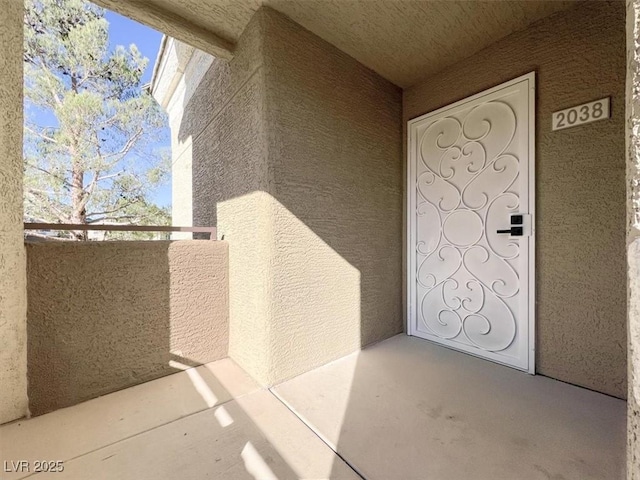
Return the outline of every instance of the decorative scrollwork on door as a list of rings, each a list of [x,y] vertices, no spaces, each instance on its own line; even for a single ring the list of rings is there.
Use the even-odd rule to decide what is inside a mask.
[[[520,206],[517,180],[520,166],[518,156],[509,150],[517,130],[517,118],[511,106],[499,100],[493,100],[436,120],[425,129],[418,140],[416,172],[416,228],[418,233],[416,244],[416,280],[418,287],[418,320],[429,333],[443,339],[458,341],[491,352],[502,352],[512,344],[517,334],[517,324],[513,309],[520,284],[515,262],[520,254],[517,240],[492,234],[512,212],[517,212]]]

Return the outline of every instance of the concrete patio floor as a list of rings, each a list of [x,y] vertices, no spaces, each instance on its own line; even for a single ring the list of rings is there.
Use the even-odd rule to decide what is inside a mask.
[[[355,479],[360,478],[269,391],[261,388],[231,360],[226,359],[149,382],[77,405],[27,420],[16,422],[0,427],[0,462],[27,460],[32,468],[36,460],[64,460],[64,471],[60,473],[8,473],[0,470],[0,479],[35,478],[39,479],[116,480],[264,479],[327,478],[333,471],[338,478]]]
[[[0,427],[0,479],[26,478],[85,479],[253,479],[325,478],[348,479],[510,479],[553,479],[624,479],[626,402],[540,376],[532,376],[410,337],[400,335],[288,381],[269,390],[261,388],[229,359],[198,367],[29,420],[20,421]],[[63,473],[2,472],[19,460],[28,460],[32,469],[35,460],[63,460]]]
[[[542,376],[534,376],[448,349],[417,338],[399,335],[364,350],[302,375],[274,388],[274,392],[356,470],[366,479],[498,480],[572,480],[601,479],[612,480],[625,478],[626,421],[626,402]]]

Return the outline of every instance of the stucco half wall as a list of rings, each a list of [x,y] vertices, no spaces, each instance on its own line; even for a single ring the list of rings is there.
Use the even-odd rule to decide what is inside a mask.
[[[226,242],[201,241],[94,242],[43,242],[27,244],[28,274],[28,371],[30,406],[32,413],[38,415],[169,374],[184,368],[224,358],[228,352],[228,247]]]
[[[23,121],[22,102],[22,55],[17,53],[22,51],[23,3],[12,0],[0,0],[0,73],[0,291],[0,424],[27,415],[26,348],[26,287],[25,258],[23,241],[22,182],[23,169],[22,158],[22,125]]]
[[[537,321],[536,360],[538,373],[619,397],[626,397],[626,372],[625,201],[624,109],[625,67],[625,13],[624,2],[590,2],[541,20],[523,31],[511,35],[421,84],[404,91],[404,117],[405,121],[531,71],[536,71],[536,160],[537,262],[536,267]],[[607,96],[611,97],[612,119],[551,133],[551,112]]]

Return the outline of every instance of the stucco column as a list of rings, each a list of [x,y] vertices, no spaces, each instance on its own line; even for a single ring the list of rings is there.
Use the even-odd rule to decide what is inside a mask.
[[[627,0],[627,149],[628,153],[627,170],[627,220],[628,298],[628,442],[627,459],[629,480],[640,480],[640,0]]]
[[[26,364],[26,266],[22,224],[23,220],[22,161],[22,127],[23,123],[22,102],[23,67],[22,61],[23,41],[23,2],[14,0],[0,0],[0,98],[0,424],[25,416],[28,410]]]
[[[262,8],[254,15],[241,36],[230,63],[215,59],[190,98],[175,105],[184,110],[172,127],[175,145],[190,156],[194,225],[216,225],[229,245],[229,356],[263,385],[273,385],[402,331],[401,290],[402,179],[401,174],[401,90],[278,12]]]

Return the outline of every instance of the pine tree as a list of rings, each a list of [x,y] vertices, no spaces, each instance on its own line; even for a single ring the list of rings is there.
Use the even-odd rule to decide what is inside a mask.
[[[96,223],[167,224],[169,216],[166,210],[153,204],[149,199],[153,189],[164,181],[169,171],[169,155],[167,149],[156,147],[166,134],[166,117],[141,80],[148,63],[136,46],[109,48],[109,25],[103,9],[82,0],[26,0],[24,34],[25,98],[25,221],[85,224]],[[86,234],[76,231],[73,238],[86,239]]]

